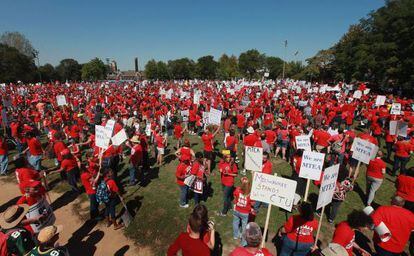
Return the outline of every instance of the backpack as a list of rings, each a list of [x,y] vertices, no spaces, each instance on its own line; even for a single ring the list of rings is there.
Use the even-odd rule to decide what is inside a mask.
[[[110,192],[105,181],[103,179],[99,184],[96,190],[96,200],[99,204],[104,203],[108,203],[110,200]]]

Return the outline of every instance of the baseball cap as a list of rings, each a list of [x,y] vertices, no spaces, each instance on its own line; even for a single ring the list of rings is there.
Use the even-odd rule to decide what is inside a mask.
[[[49,242],[52,238],[58,234],[63,230],[63,226],[61,225],[51,225],[53,226],[48,226],[44,228],[39,232],[38,236],[38,240],[41,244]]]

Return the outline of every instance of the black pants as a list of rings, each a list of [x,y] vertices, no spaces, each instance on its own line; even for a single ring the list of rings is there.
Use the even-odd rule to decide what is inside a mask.
[[[393,143],[391,142],[386,142],[387,160],[388,159],[389,161],[393,150]]]
[[[329,219],[333,221],[336,217],[338,213],[340,206],[343,201],[333,200],[332,201],[330,205],[329,218]]]
[[[90,219],[94,219],[94,218],[98,217],[99,213],[99,208],[98,210],[99,205],[96,200],[96,194],[90,194],[88,196],[90,200]]]
[[[72,189],[73,192],[79,192],[79,189],[77,185],[79,173],[79,169],[77,168],[75,168],[67,172],[66,177],[67,175],[67,180]]]

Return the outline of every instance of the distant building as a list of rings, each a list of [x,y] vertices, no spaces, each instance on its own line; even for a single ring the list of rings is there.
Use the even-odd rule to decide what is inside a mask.
[[[132,80],[136,81],[144,79],[143,78],[143,73],[139,71],[137,72],[133,70],[130,70],[126,71],[119,71],[116,73],[108,74],[107,79],[110,80]]]

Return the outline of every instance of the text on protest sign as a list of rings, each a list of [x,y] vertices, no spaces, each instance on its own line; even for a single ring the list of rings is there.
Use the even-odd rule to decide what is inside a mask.
[[[323,174],[322,180],[319,192],[319,195],[317,203],[317,209],[318,209],[327,205],[331,203],[334,192],[335,191],[336,183],[338,177],[339,169],[340,165],[338,164],[327,168],[326,168]]]
[[[380,106],[384,105],[386,100],[386,96],[382,95],[378,95],[376,99],[376,103],[375,104],[376,106]]]
[[[109,119],[111,120],[108,120],[105,126],[105,130],[106,136],[110,138],[112,137],[115,124],[116,123],[115,120]]]
[[[114,146],[118,146],[122,144],[123,142],[127,140],[127,138],[128,138],[126,133],[124,129],[121,130],[115,135],[111,138],[112,143]]]
[[[374,159],[378,151],[378,147],[374,144],[369,142],[370,141],[363,140],[359,138],[355,138],[355,139],[351,147],[351,151],[353,151],[352,158],[353,158],[357,160],[366,164],[369,164],[370,160]]]
[[[220,126],[221,121],[222,111],[212,108],[211,107],[209,114],[209,124],[216,125]]]
[[[390,111],[390,114],[395,115],[400,115],[401,113],[401,103],[393,103]]]
[[[302,136],[297,136],[295,137],[296,141],[296,145],[297,149],[311,150],[311,147],[310,136],[306,135],[300,135]]]
[[[312,180],[320,180],[320,177],[322,169],[324,164],[324,160],[325,154],[311,151],[304,151],[302,158],[302,164],[301,162],[299,177],[300,177]]]
[[[353,98],[358,99],[360,99],[362,96],[362,92],[360,90],[356,90],[355,92],[354,90]]]
[[[261,172],[262,170],[263,148],[253,147],[248,145],[245,149],[245,169],[248,170],[257,172]]]
[[[66,100],[65,95],[57,95],[56,97],[58,106],[62,106],[67,105],[67,104]]]
[[[296,181],[276,176],[265,174],[259,172],[255,172],[253,178],[252,186],[251,195],[252,200],[256,200],[277,206],[291,212],[294,201],[297,183]]]
[[[95,126],[95,143],[97,147],[104,149],[108,148],[110,140],[110,137],[107,136],[104,126],[96,125]]]

